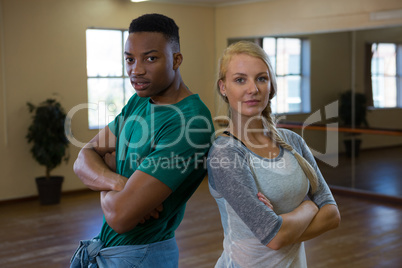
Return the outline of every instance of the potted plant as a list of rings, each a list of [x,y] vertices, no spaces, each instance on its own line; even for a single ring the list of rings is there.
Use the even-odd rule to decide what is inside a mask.
[[[361,127],[363,126],[368,127],[368,123],[366,118],[367,112],[367,105],[366,96],[362,93],[354,92],[354,111],[352,111],[352,90],[344,91],[340,96],[339,105],[339,116],[342,126],[348,127],[352,127],[352,122],[354,122],[354,127]],[[356,158],[359,154],[361,142],[361,140],[357,137],[361,135],[356,133],[351,133],[350,135],[346,135],[346,139],[344,141],[346,152],[348,156],[352,156],[352,147],[354,144],[354,150]]]
[[[27,137],[28,143],[32,143],[31,152],[35,160],[41,165],[45,166],[45,176],[36,178],[36,182],[39,195],[40,203],[44,205],[52,204],[56,204],[60,202],[61,188],[63,180],[63,176],[51,176],[50,172],[55,168],[60,165],[63,160],[67,162],[69,158],[68,153],[68,148],[69,142],[65,135],[64,124],[66,118],[66,114],[60,103],[54,99],[48,99],[36,106],[29,102],[27,104],[32,115],[32,122],[28,129]]]

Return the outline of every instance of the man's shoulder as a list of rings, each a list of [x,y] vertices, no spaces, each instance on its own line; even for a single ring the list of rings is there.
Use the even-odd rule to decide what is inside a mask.
[[[194,94],[187,97],[180,102],[180,107],[182,107],[184,109],[188,109],[194,113],[199,113],[201,112],[210,115],[210,112],[208,108],[205,104],[201,99],[198,94]]]
[[[149,102],[150,97],[142,97],[138,96],[135,92],[130,98],[127,103],[128,106],[135,106],[140,103],[145,103]]]
[[[144,109],[149,101],[149,98],[147,97],[139,97],[135,92],[130,98],[127,103],[124,107],[123,110],[124,110],[126,115],[129,116],[130,116],[138,110]]]
[[[198,94],[194,94],[181,101],[177,107],[181,113],[180,117],[184,119],[184,122],[189,123],[192,125],[198,125],[202,127],[206,124],[212,128],[213,128],[213,122],[210,110],[208,108],[204,103],[199,97]]]

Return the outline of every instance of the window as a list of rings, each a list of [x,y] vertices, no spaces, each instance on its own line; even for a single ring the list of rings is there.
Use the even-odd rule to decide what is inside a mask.
[[[102,128],[110,122],[119,114],[121,110],[133,93],[133,90],[125,70],[124,54],[124,44],[128,35],[128,31],[120,30],[87,29],[86,33],[87,51],[87,73],[88,101],[89,105],[88,114],[89,129],[95,129]]]
[[[400,45],[389,43],[373,43],[371,46],[372,53],[371,64],[371,74],[372,90],[373,106],[377,108],[402,107],[402,45]]]
[[[306,40],[295,38],[281,38],[267,37],[262,39],[262,46],[263,48],[269,56],[276,74],[278,90],[276,96],[272,101],[272,113],[289,113],[310,112],[310,53],[309,42]]]

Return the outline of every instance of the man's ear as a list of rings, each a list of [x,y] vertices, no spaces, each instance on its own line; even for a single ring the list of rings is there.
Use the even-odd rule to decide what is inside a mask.
[[[179,52],[173,54],[173,69],[176,70],[179,68],[183,60],[183,57],[181,53]]]

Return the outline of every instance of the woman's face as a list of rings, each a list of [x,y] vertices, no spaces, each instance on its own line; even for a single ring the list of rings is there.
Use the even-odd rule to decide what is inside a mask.
[[[271,91],[271,83],[268,68],[264,61],[258,58],[243,54],[239,54],[232,57],[232,58],[228,64],[225,79],[225,81],[219,80],[219,86],[221,94],[227,96],[228,100],[233,116],[240,115],[238,116],[247,117],[260,116],[262,112],[268,104],[270,91]]]

